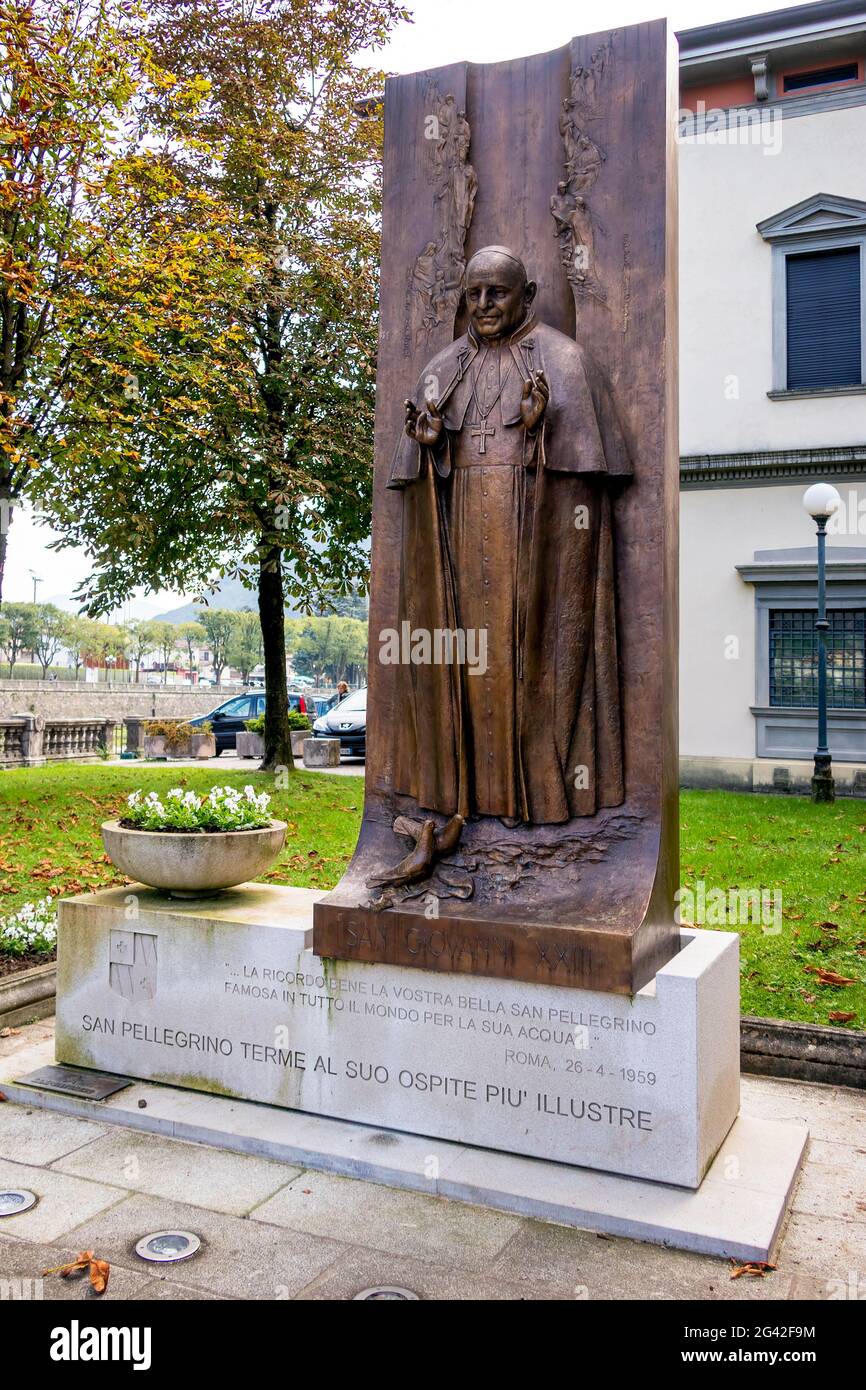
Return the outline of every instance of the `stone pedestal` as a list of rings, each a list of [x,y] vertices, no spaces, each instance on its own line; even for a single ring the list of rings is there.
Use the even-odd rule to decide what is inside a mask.
[[[34,767],[43,766],[46,760],[44,754],[44,734],[46,721],[44,717],[25,711],[13,716],[24,721],[21,733],[21,761],[24,766]]]
[[[336,767],[340,765],[340,739],[316,738],[308,736],[304,739],[302,751],[304,766],[312,768],[331,767]]]
[[[56,1052],[58,1061],[438,1138],[696,1189],[737,1116],[739,1097],[738,939],[735,934],[682,930],[682,950],[633,998],[481,977],[449,977],[403,967],[321,960],[309,950],[313,891],[251,884],[206,901],[181,903],[143,887],[111,889],[61,904]],[[420,928],[435,937],[435,919]]]

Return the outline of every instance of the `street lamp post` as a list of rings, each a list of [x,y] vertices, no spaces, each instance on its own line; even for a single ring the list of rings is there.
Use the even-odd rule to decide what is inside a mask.
[[[817,532],[818,600],[815,628],[818,639],[818,739],[814,759],[814,771],[811,783],[811,797],[814,802],[831,803],[836,799],[827,727],[827,683],[826,636],[829,626],[826,614],[826,524],[841,503],[840,494],[831,484],[817,483],[808,488],[803,499],[804,508],[816,523]]]

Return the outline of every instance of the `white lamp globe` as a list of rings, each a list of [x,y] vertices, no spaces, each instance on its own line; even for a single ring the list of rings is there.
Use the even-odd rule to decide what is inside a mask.
[[[841,503],[841,497],[837,489],[828,483],[815,483],[806,490],[803,499],[803,505],[808,514],[815,519],[822,517],[827,518],[837,511]]]

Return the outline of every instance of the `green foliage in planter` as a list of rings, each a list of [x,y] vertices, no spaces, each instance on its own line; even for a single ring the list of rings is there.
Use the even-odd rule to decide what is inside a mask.
[[[288,724],[290,731],[309,731],[312,727],[309,718],[297,711],[290,710],[288,714]],[[245,722],[245,727],[248,732],[260,735],[264,734],[265,715],[261,715]]]
[[[173,719],[157,719],[143,721],[144,734],[150,737],[164,737],[169,747],[177,747],[189,741],[193,735],[199,734],[211,735],[213,726],[208,720],[200,725],[192,726],[187,720]]]

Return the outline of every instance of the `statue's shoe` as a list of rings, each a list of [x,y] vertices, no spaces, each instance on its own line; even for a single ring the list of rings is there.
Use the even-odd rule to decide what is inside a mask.
[[[437,857],[443,856],[454,850],[459,842],[465,820],[458,814],[450,818],[443,827],[434,831],[434,849]],[[395,834],[409,838],[417,844],[427,822],[400,815],[395,819],[393,827]]]
[[[443,856],[454,850],[459,842],[464,824],[464,818],[457,813],[435,834],[434,843],[437,856]]]
[[[435,858],[435,822],[427,819],[424,824],[415,846],[405,858],[392,869],[370,876],[367,880],[368,887],[397,886],[415,881],[424,877],[429,873]]]

